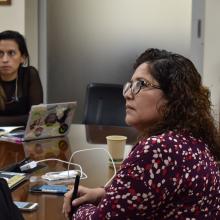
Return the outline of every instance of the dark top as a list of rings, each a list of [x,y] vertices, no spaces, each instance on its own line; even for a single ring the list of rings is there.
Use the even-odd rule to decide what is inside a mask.
[[[14,203],[13,202],[10,190],[7,183],[5,179],[0,178],[0,214],[1,220],[24,220],[21,213]]]
[[[148,220],[158,219],[163,220],[167,219],[171,220],[175,219],[182,220],[191,219],[202,220],[207,219],[211,220],[220,219],[220,180],[219,169],[210,152],[207,145],[203,141],[185,133],[171,131],[146,139],[142,139],[134,146],[127,159],[124,160],[119,171],[109,187],[106,188],[106,194],[98,206],[87,204],[80,206],[77,211],[73,216],[74,220],[119,219],[150,219]]]
[[[39,104],[43,102],[43,92],[41,82],[39,77],[38,72],[35,68],[30,66],[31,67],[21,67],[18,73],[18,78],[14,80],[10,81],[6,81],[0,80],[1,85],[5,91],[6,97],[6,101],[5,110],[0,112],[0,126],[21,125],[26,125],[28,114],[32,105]],[[17,85],[17,96],[16,93],[16,83]]]

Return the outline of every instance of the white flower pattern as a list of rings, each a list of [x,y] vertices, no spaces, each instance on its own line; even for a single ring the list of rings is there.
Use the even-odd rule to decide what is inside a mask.
[[[207,146],[203,141],[183,132],[170,131],[160,135],[140,140],[133,148],[127,159],[123,163],[112,183],[106,190],[106,194],[102,201],[96,206],[89,204],[82,205],[73,216],[73,220],[100,219],[132,219],[136,220],[141,219],[148,219],[152,220],[157,219],[169,219],[188,220],[207,219],[214,220],[220,219],[220,178],[219,169],[210,152]]]

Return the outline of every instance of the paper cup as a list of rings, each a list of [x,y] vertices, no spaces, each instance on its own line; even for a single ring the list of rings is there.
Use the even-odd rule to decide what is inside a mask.
[[[127,137],[125,136],[116,135],[106,136],[107,142],[108,150],[112,157],[115,164],[119,164],[123,161],[124,157],[125,146],[126,144]],[[110,158],[109,161],[111,162]]]

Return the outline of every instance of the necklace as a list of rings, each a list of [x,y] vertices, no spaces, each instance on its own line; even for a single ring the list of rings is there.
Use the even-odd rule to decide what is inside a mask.
[[[18,91],[18,76],[16,79],[15,85],[15,89],[14,96],[12,96],[10,101],[7,101],[4,103],[9,104],[10,104],[14,102],[18,102],[19,100],[17,92],[18,94],[17,89]]]

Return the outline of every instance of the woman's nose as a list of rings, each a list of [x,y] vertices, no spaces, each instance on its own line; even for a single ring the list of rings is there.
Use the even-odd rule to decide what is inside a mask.
[[[133,94],[131,88],[129,88],[123,95],[125,99],[129,99],[133,98]]]
[[[7,62],[9,59],[9,57],[7,53],[4,53],[2,57],[3,62]]]

